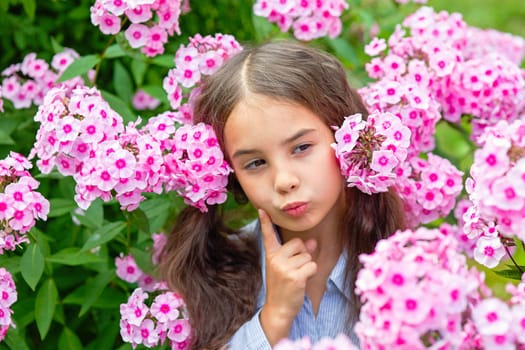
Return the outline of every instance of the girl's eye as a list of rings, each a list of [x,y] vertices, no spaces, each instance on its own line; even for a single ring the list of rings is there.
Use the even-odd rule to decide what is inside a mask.
[[[247,163],[244,167],[244,169],[255,169],[265,164],[265,161],[261,159],[256,159]]]
[[[293,153],[300,153],[304,152],[309,149],[312,145],[310,144],[300,144],[294,148]]]

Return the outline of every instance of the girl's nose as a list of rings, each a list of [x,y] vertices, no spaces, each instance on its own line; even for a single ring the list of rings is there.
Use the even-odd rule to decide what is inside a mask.
[[[274,183],[274,187],[276,191],[280,193],[284,193],[295,190],[299,187],[300,182],[298,177],[293,170],[288,168],[290,167],[285,166],[280,168],[276,170]]]

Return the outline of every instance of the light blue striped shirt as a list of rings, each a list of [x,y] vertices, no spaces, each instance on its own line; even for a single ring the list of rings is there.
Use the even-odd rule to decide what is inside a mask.
[[[316,316],[309,298],[305,295],[304,303],[292,324],[289,338],[295,340],[307,335],[314,344],[324,337],[334,338],[341,333],[345,333],[357,346],[359,342],[352,328],[346,325],[348,303],[353,298],[352,291],[344,285],[344,279],[346,260],[346,252],[340,255],[326,283],[326,288]],[[261,326],[259,316],[260,312],[265,300],[266,288],[264,249],[260,232],[260,225],[250,225],[258,236],[261,254],[263,283],[258,299],[256,314],[236,332],[228,345],[228,350],[270,350],[271,348]]]

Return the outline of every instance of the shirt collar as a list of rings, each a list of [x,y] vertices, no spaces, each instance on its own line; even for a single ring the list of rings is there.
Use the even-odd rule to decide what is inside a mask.
[[[345,286],[345,273],[347,261],[347,252],[343,251],[340,255],[337,261],[328,278],[328,281],[331,281],[337,288],[349,301],[352,300],[352,292],[347,284]]]

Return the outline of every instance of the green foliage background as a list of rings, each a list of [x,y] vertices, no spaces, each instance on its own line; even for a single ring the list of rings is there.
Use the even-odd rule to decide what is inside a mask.
[[[52,203],[48,222],[41,222],[30,232],[31,244],[20,250],[0,255],[0,266],[7,267],[15,279],[18,291],[18,302],[13,305],[16,329],[10,329],[6,341],[0,344],[0,349],[94,349],[131,349],[130,344],[122,344],[119,334],[119,304],[124,303],[134,287],[117,279],[113,260],[120,252],[131,253],[144,271],[151,271],[150,255],[151,233],[168,230],[173,218],[183,205],[181,200],[172,195],[152,195],[133,213],[122,213],[115,202],[103,203],[96,200],[83,216],[75,215],[74,182],[55,173],[44,177],[33,171],[41,183],[39,190]],[[101,54],[96,85],[112,96],[110,104],[129,121],[137,116],[130,103],[133,92],[140,86],[164,102],[156,111],[141,114],[145,118],[170,108],[161,88],[164,76],[173,65],[173,55],[181,43],[187,44],[187,37],[200,33],[204,35],[218,32],[232,34],[242,43],[256,43],[275,37],[292,37],[252,14],[251,1],[236,0],[191,1],[191,12],[181,17],[180,22],[183,35],[172,37],[164,56],[150,59],[128,48],[120,36],[113,38],[104,35],[90,23],[89,10],[94,0],[0,0],[0,70],[21,61],[26,54],[33,52],[47,61],[64,47],[74,48],[81,56]],[[349,77],[356,87],[368,82],[363,68],[366,58],[362,50],[369,38],[369,30],[376,21],[380,26],[380,36],[386,37],[405,15],[416,9],[415,5],[397,5],[391,0],[349,0],[350,8],[344,15],[343,34],[335,40],[319,39],[310,43],[336,54],[349,70]],[[438,9],[462,13],[468,24],[514,33],[525,37],[525,0],[429,0],[428,5]],[[11,150],[27,155],[32,146],[38,126],[32,121],[37,107],[17,111],[6,101],[4,113],[0,113],[0,158],[4,158]],[[445,125],[439,125],[438,141],[439,152],[454,160],[462,170],[468,169],[471,149],[461,136]],[[230,202],[225,205],[233,222],[242,224],[250,212],[250,208],[240,208]],[[501,292],[503,281],[495,279],[493,283]],[[72,223],[72,216],[80,221],[79,226]]]

